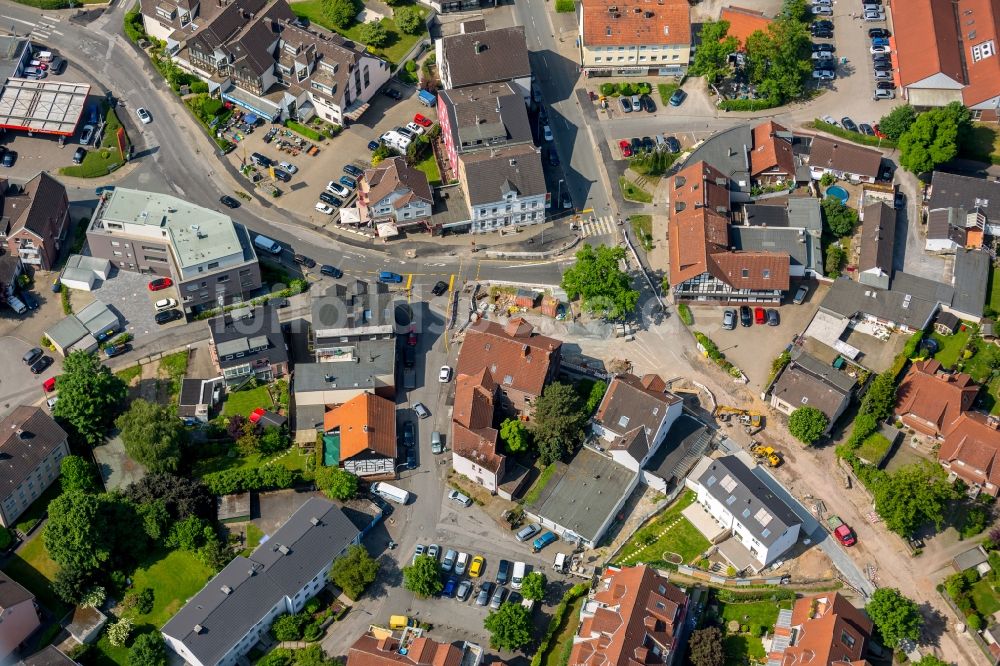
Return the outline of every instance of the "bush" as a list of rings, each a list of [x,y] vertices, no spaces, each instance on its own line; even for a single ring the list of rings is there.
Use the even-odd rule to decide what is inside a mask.
[[[575,4],[574,0],[556,0],[556,12],[561,13],[571,13],[575,12]]]
[[[323,135],[313,129],[292,120],[286,120],[284,124],[285,127],[313,141],[317,142],[323,140]]]
[[[693,325],[693,317],[689,307],[686,303],[681,303],[677,305],[677,310],[678,314],[682,321],[685,325],[689,326]]]
[[[773,108],[781,105],[781,100],[777,98],[755,100],[743,99],[722,100],[719,104],[719,108],[725,111],[758,111]]]
[[[191,92],[195,94],[206,94],[210,91],[207,83],[203,81],[194,81],[190,86]]]
[[[834,184],[836,180],[834,176],[830,173],[824,173],[820,179],[820,185],[824,187],[828,187]]]
[[[291,487],[300,481],[300,476],[280,465],[265,465],[257,468],[231,469],[205,475],[202,480],[213,494],[222,495],[253,490],[276,489],[283,489]]]
[[[887,139],[880,139],[876,136],[869,136],[856,132],[852,132],[835,125],[830,124],[818,119],[813,121],[813,127],[817,130],[831,134],[855,143],[871,146],[886,148],[896,148],[896,143]]]
[[[279,641],[294,641],[301,640],[308,620],[307,616],[303,614],[281,614],[273,623],[270,630],[275,639]]]
[[[146,33],[144,29],[143,20],[139,3],[136,3],[133,9],[127,12],[124,17],[123,26],[126,35],[133,44],[137,44],[142,39],[146,38]]]
[[[568,611],[575,600],[587,594],[589,585],[582,583],[572,587],[567,591],[554,611],[551,618],[545,635],[541,641],[531,661],[531,666],[541,666],[543,657],[550,647],[565,618]]]
[[[617,85],[613,83],[604,83],[600,85],[600,93],[602,96],[609,97],[615,95],[617,91]]]

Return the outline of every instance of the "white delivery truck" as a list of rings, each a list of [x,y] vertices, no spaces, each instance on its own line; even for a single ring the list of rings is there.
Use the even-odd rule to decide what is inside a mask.
[[[275,241],[263,235],[257,235],[254,240],[254,245],[259,249],[270,253],[274,255],[279,255],[282,251],[282,246]]]
[[[408,503],[411,495],[405,490],[383,482],[375,482],[371,488],[372,492],[377,494],[386,499],[404,505]]]

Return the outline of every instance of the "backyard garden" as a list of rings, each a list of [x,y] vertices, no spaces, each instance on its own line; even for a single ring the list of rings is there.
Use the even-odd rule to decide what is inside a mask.
[[[942,335],[935,331],[929,336],[937,345],[937,351],[932,355],[944,367],[969,374],[973,380],[987,388],[979,394],[983,407],[993,414],[1000,414],[1000,347],[980,337],[978,325],[968,322],[961,322],[958,331],[951,335]]]
[[[617,566],[632,566],[642,562],[658,568],[676,569],[678,564],[689,564],[700,558],[703,553],[707,551],[711,544],[681,513],[686,507],[694,503],[696,496],[693,491],[687,491],[667,509],[637,531],[625,545],[614,561]]]
[[[717,626],[723,634],[723,646],[726,666],[740,666],[744,664],[762,662],[766,656],[761,636],[773,631],[780,609],[791,609],[796,595],[793,591],[775,589],[738,592],[731,590],[714,590],[712,598],[706,607],[705,626]]]

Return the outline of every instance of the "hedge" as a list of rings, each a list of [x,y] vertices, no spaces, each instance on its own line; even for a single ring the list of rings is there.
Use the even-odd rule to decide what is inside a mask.
[[[677,305],[677,310],[678,314],[682,321],[685,325],[690,326],[693,324],[693,317],[689,307],[686,303],[681,303]]]
[[[782,105],[780,99],[764,99],[760,100],[742,99],[734,99],[732,100],[723,100],[719,102],[719,108],[725,111],[758,111],[777,107]]]
[[[213,494],[220,495],[257,490],[290,488],[302,480],[300,475],[280,465],[265,465],[255,468],[231,469],[205,475],[202,480]]]
[[[797,594],[791,590],[780,588],[775,588],[771,589],[763,589],[746,592],[740,592],[729,589],[717,589],[714,594],[718,600],[728,603],[734,603],[771,600],[777,601],[795,599]]]
[[[318,132],[306,126],[291,120],[286,120],[284,124],[287,128],[313,141],[321,141],[324,137]]]
[[[817,119],[812,122],[813,128],[834,135],[852,142],[864,145],[879,147],[896,148],[896,143],[888,139],[880,139],[876,136],[870,136],[862,134],[859,132],[852,132],[835,125]]]
[[[50,10],[71,8],[73,4],[68,0],[14,0],[19,4],[38,8],[44,10]]]
[[[137,44],[142,39],[146,38],[146,33],[144,29],[143,20],[141,13],[140,5],[137,3],[134,8],[125,14],[123,24],[125,34],[133,44]]]
[[[553,640],[560,629],[567,613],[575,600],[587,594],[589,586],[583,582],[574,586],[567,591],[554,611],[544,637],[531,661],[531,666],[540,666],[544,655],[549,649]]]

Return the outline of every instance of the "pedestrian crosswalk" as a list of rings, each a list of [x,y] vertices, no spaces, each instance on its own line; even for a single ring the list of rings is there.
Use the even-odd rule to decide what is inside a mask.
[[[39,19],[33,26],[31,30],[31,36],[43,40],[50,38],[54,34],[60,36],[64,34],[57,29],[60,22],[59,18],[42,15]]]
[[[582,238],[613,235],[617,234],[617,221],[615,217],[611,215],[600,217],[595,217],[592,222],[590,216],[581,216],[581,220],[577,223],[581,228],[580,234]]]

